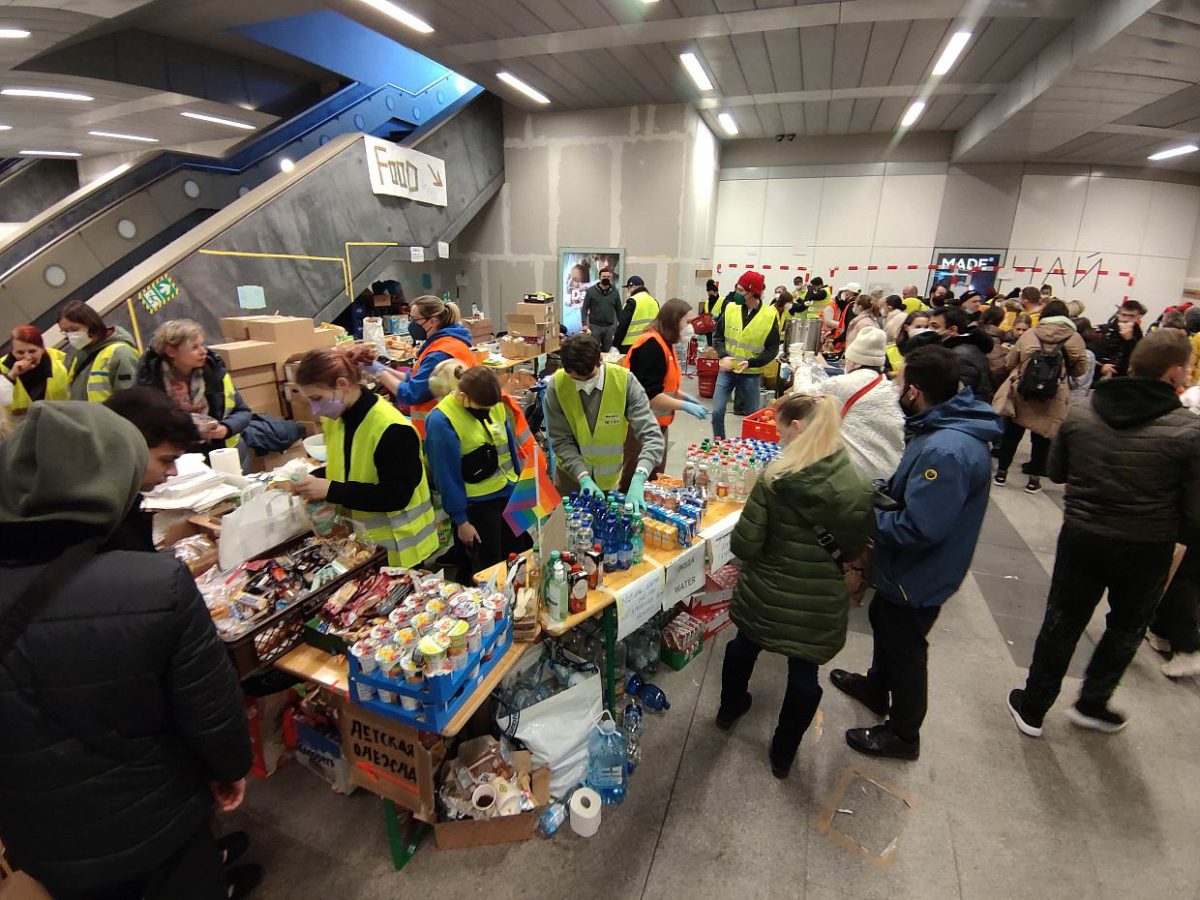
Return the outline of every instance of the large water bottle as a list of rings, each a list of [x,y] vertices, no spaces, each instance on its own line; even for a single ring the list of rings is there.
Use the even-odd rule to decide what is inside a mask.
[[[619,570],[619,564],[620,534],[615,517],[610,515],[605,520],[605,532],[603,540],[605,559],[604,557],[605,572],[615,572]]]
[[[605,710],[589,738],[588,785],[597,791],[605,805],[618,804],[623,800],[626,792],[627,775],[626,744],[624,737],[609,713]]]

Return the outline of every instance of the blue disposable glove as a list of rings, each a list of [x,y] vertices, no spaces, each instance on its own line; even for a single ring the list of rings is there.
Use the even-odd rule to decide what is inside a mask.
[[[688,400],[683,403],[682,409],[689,414],[699,419],[706,419],[709,415],[709,410],[697,402]]]
[[[602,496],[603,492],[589,474],[585,474],[579,479],[580,495],[590,492]]]
[[[684,401],[696,404],[700,404],[700,401],[698,397],[681,392],[676,392],[675,396]]]
[[[369,364],[361,367],[363,372],[375,376],[376,376],[389,368],[377,359]]]
[[[644,497],[646,476],[645,472],[637,471],[633,477],[626,495],[626,503],[632,505],[634,514],[639,515],[645,508],[645,495]]]

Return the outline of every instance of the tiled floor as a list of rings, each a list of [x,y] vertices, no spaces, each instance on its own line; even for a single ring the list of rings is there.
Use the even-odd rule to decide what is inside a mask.
[[[1020,480],[995,491],[970,575],[931,633],[930,709],[918,762],[872,761],[850,752],[841,736],[846,728],[873,723],[870,713],[830,688],[790,779],[779,783],[769,772],[765,754],[787,676],[784,658],[764,653],[753,680],[754,708],[729,734],[714,728],[724,635],[683,671],[656,677],[673,702],[670,712],[649,720],[642,762],[624,805],[606,809],[599,834],[587,841],[565,831],[552,840],[447,853],[425,845],[402,873],[391,869],[381,805],[372,795],[334,796],[319,780],[294,765],[251,787],[246,805],[227,825],[249,830],[255,843],[249,855],[268,869],[258,898],[497,897],[568,895],[574,898],[871,898],[1200,898],[1200,753],[1200,684],[1170,682],[1158,672],[1159,657],[1142,647],[1114,701],[1132,717],[1127,731],[1114,737],[1079,731],[1061,716],[1104,621],[1100,608],[1039,742],[1018,735],[1003,705],[1007,690],[1021,684],[1043,608],[1062,507],[1052,485],[1041,495],[1025,495]],[[871,658],[870,629],[863,610],[853,610],[848,643],[834,665],[861,670]],[[857,850],[822,826],[829,815],[872,817],[847,828],[874,849],[894,839],[888,858]],[[705,425],[681,416],[673,427],[670,471],[677,471],[683,447],[705,435]],[[908,812],[874,790],[850,798],[839,791],[863,777],[905,798]]]

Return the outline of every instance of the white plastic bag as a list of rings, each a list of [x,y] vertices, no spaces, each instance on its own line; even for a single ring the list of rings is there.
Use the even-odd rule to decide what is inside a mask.
[[[382,319],[378,317],[366,317],[363,321],[363,343],[368,344],[374,344],[378,355],[386,357],[388,355]]]
[[[222,518],[218,564],[222,570],[227,570],[299,535],[309,531],[311,527],[302,502],[298,497],[283,491],[268,491],[251,498]]]

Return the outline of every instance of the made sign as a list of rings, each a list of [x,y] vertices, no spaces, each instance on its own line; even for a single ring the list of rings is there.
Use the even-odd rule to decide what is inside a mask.
[[[168,275],[164,274],[155,281],[140,291],[136,296],[139,301],[148,312],[152,314],[156,313],[172,301],[178,298],[180,291],[176,282]]]
[[[444,207],[448,205],[445,162],[440,159],[388,141],[366,136],[364,140],[367,156],[367,165],[373,192],[378,195],[396,196],[422,203]]]

